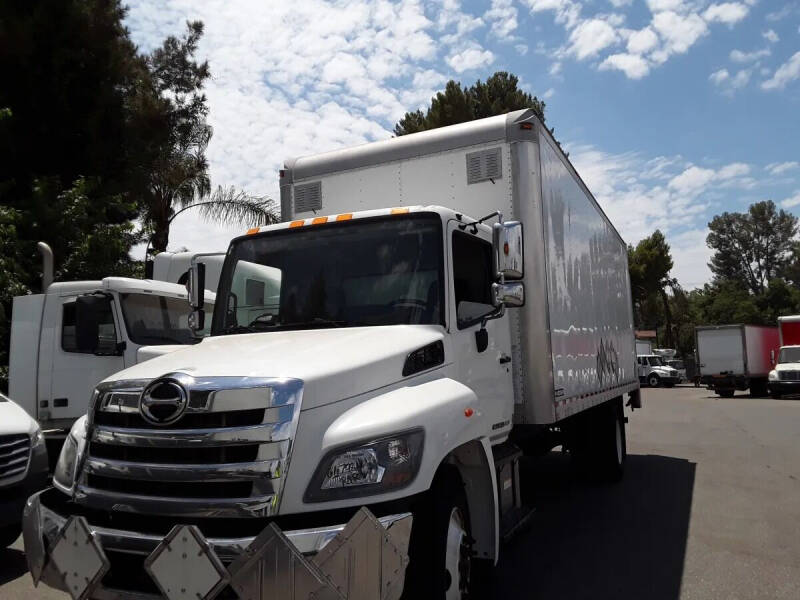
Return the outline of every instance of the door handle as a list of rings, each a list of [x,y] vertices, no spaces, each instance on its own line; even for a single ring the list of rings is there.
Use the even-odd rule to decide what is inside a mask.
[[[506,364],[512,361],[511,356],[505,354],[501,354],[499,361],[500,364]]]

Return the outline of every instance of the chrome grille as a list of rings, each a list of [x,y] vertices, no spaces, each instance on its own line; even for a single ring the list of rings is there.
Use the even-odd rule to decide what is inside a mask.
[[[786,371],[779,371],[779,379],[783,381],[800,381],[800,371],[796,370],[788,370]]]
[[[0,485],[12,483],[22,478],[27,470],[30,454],[30,437],[26,434],[14,434],[12,435],[0,435]]]
[[[220,377],[194,378],[185,374],[175,373],[157,379],[181,383],[188,396],[183,415],[165,425],[156,424],[141,415],[139,403],[143,391],[158,385],[156,381],[118,382],[99,389],[94,404],[88,447],[75,497],[77,501],[93,507],[139,513],[205,516],[268,516],[276,512],[289,460],[302,396],[302,382],[291,379]]]

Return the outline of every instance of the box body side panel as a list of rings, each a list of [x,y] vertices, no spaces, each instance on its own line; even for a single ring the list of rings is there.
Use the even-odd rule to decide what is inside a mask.
[[[745,375],[745,358],[744,329],[741,325],[715,328],[698,329],[696,344],[699,366],[701,375],[717,375],[722,374]]]
[[[777,359],[780,344],[778,328],[772,327],[745,326],[745,333],[748,377],[766,377],[773,367],[772,360],[773,356]]]
[[[549,136],[542,131],[540,137],[544,238],[547,261],[547,294],[553,369],[553,380],[557,419],[564,418],[604,400],[609,390],[638,387],[635,357],[635,344],[626,246],[600,208],[573,172]]]

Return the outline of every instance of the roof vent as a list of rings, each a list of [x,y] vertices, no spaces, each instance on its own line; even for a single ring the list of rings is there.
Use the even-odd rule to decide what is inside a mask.
[[[321,181],[294,186],[294,207],[295,213],[300,213],[321,210],[322,206]]]
[[[488,180],[498,179],[502,178],[502,159],[500,147],[488,149],[466,154],[467,180],[468,185]]]

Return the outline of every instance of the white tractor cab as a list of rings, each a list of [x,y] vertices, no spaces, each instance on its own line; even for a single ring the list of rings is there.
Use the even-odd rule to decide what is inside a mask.
[[[173,283],[116,277],[108,277],[98,281],[56,282],[48,285],[46,293],[15,297],[13,302],[9,380],[9,394],[46,430],[64,431],[70,428],[77,418],[86,414],[95,384],[109,375],[143,361],[197,342],[208,330],[193,331],[189,328],[186,287]],[[207,290],[204,297],[213,304],[215,295]]]
[[[230,242],[213,309],[203,304],[204,270],[197,264],[188,278],[195,324],[213,316],[210,335],[197,344],[121,370],[98,384],[87,416],[74,425],[58,461],[52,488],[29,498],[24,521],[27,560],[34,579],[84,598],[208,598],[227,585],[241,598],[454,599],[468,597],[472,561],[497,562],[501,542],[521,529],[532,512],[522,504],[520,456],[565,447],[581,473],[615,482],[623,476],[626,454],[624,405],[640,408],[626,245],[533,110],[526,110],[287,162],[280,179],[283,223],[254,229]],[[75,560],[60,561],[62,550]]]
[[[785,395],[800,394],[800,345],[793,345],[789,346],[782,346],[779,351],[776,363],[773,370],[768,374],[768,389],[772,398],[778,399]]]
[[[637,356],[638,369],[639,379],[642,384],[646,384],[652,387],[672,387],[680,382],[680,376],[676,369],[665,364],[663,357],[657,354],[641,355]]]
[[[153,280],[161,281],[183,285],[187,283],[189,270],[194,262],[200,262],[204,264],[206,273],[205,288],[212,292],[216,292],[216,290],[225,256],[224,252],[199,253],[186,251],[174,253],[170,252],[162,252],[156,255],[153,260]]]
[[[644,354],[655,354],[662,357],[665,365],[674,369],[678,372],[679,379],[679,383],[686,381],[686,369],[683,360],[677,358],[677,350],[670,348],[656,348],[651,351],[653,352],[643,353]]]

